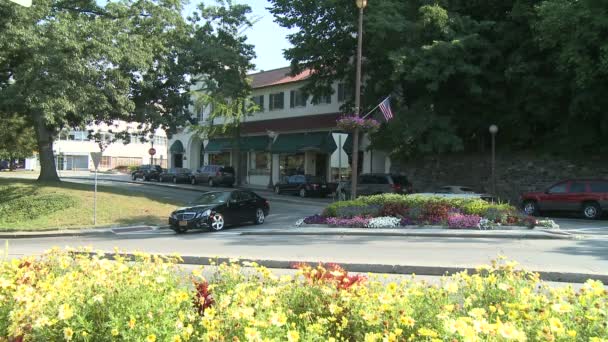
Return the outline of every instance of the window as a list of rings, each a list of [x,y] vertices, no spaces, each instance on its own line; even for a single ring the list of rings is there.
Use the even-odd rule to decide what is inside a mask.
[[[360,184],[374,184],[375,180],[374,181],[374,176],[370,175],[364,175],[360,177]]]
[[[254,96],[252,99],[252,100],[256,105],[258,108],[257,112],[264,112],[264,95],[260,95],[258,96]]]
[[[581,182],[572,182],[570,186],[569,193],[582,193],[586,192],[586,184]]]
[[[267,169],[269,166],[269,158],[267,153],[255,153],[254,155],[252,168],[258,170],[263,169]]]
[[[306,177],[303,175],[296,175],[289,177],[289,178],[288,182],[291,184],[302,184],[306,183]]]
[[[598,181],[596,182],[591,182],[590,184],[591,192],[596,193],[608,193],[608,181]]]
[[[238,193],[238,198],[240,201],[244,201],[253,200],[254,198],[254,197],[250,192],[240,191]]]
[[[154,145],[164,146],[167,145],[167,138],[162,136],[154,136]]]
[[[325,95],[320,97],[315,101],[315,105],[324,104],[331,104],[331,95]]]
[[[554,194],[555,193],[566,193],[566,189],[567,183],[561,183],[556,185],[555,185],[548,190],[548,193]]]
[[[347,98],[346,84],[344,83],[339,83],[338,86],[338,102],[345,102]]]
[[[284,107],[284,94],[285,93],[281,92],[280,93],[270,94],[269,99],[269,109],[272,110],[283,109]]]
[[[287,176],[291,176],[299,174],[304,174],[304,153],[299,153],[297,154],[284,154],[280,155],[280,163],[279,161],[281,179]]]
[[[389,184],[389,182],[386,176],[380,175],[378,175],[374,177],[374,184]]]
[[[307,97],[302,90],[292,90],[290,95],[290,106],[291,108],[298,107],[305,107],[306,105]]]

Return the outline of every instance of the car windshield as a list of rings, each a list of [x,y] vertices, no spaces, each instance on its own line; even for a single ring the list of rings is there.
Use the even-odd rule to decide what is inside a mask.
[[[211,192],[213,193],[208,193],[200,197],[196,200],[191,203],[192,204],[199,205],[218,204],[225,203],[230,199],[231,193],[232,192]]]
[[[316,176],[306,176],[306,181],[309,183],[321,183],[322,181],[320,177]]]
[[[408,182],[407,177],[403,176],[392,176],[394,184],[400,185],[404,185],[408,184]]]

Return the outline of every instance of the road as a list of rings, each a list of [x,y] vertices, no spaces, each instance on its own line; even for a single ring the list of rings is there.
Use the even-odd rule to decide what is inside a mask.
[[[579,273],[608,274],[608,222],[571,219],[557,219],[564,229],[585,235],[581,239],[571,240],[460,239],[456,238],[404,238],[369,236],[271,236],[239,235],[244,231],[264,230],[289,227],[298,219],[321,211],[326,203],[311,200],[299,204],[297,197],[274,197],[270,199],[271,213],[263,226],[238,227],[217,233],[193,232],[179,236],[168,230],[126,233],[113,235],[28,239],[17,239],[9,241],[9,255],[13,257],[40,253],[54,246],[90,246],[96,249],[110,251],[115,247],[131,252],[136,250],[157,253],[177,253],[182,255],[210,257],[216,256],[297,261],[318,261],[347,263],[434,266],[449,267],[474,267],[488,262],[499,255],[504,255],[519,262],[524,266],[536,271],[575,272]],[[152,197],[159,197],[169,201],[184,202],[195,198],[198,194],[192,191],[138,184],[102,182],[106,185],[117,186]]]

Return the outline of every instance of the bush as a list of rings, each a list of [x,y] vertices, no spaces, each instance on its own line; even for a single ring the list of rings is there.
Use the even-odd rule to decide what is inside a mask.
[[[500,261],[479,268],[471,274],[464,272],[442,278],[438,286],[415,280],[407,280],[398,283],[352,274],[336,264],[311,266],[299,264],[297,275],[278,277],[254,263],[243,263],[255,271],[246,271],[237,263],[220,265],[207,282],[195,270],[190,277],[182,276],[183,270],[175,265],[175,260],[142,255],[135,264],[120,258],[114,262],[95,255],[77,255],[54,251],[38,259],[28,258],[0,263],[0,295],[3,300],[0,310],[0,335],[7,340],[48,341],[74,340],[83,341],[182,341],[188,340],[219,341],[327,341],[331,340],[356,341],[467,341],[471,340],[488,341],[599,341],[608,338],[605,315],[608,309],[608,294],[600,281],[588,280],[578,292],[571,287],[553,288],[539,280],[538,274],[517,270],[514,262]]]

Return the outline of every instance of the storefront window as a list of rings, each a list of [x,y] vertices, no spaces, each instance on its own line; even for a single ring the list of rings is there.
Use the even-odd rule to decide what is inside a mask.
[[[231,166],[230,153],[231,152],[223,152],[225,153],[209,154],[209,164],[214,165]]]
[[[249,175],[268,175],[270,168],[270,163],[269,154],[265,152],[250,152],[250,162]]]
[[[304,174],[304,163],[305,157],[303,153],[296,154],[280,154],[280,172],[281,178],[299,174]]]

